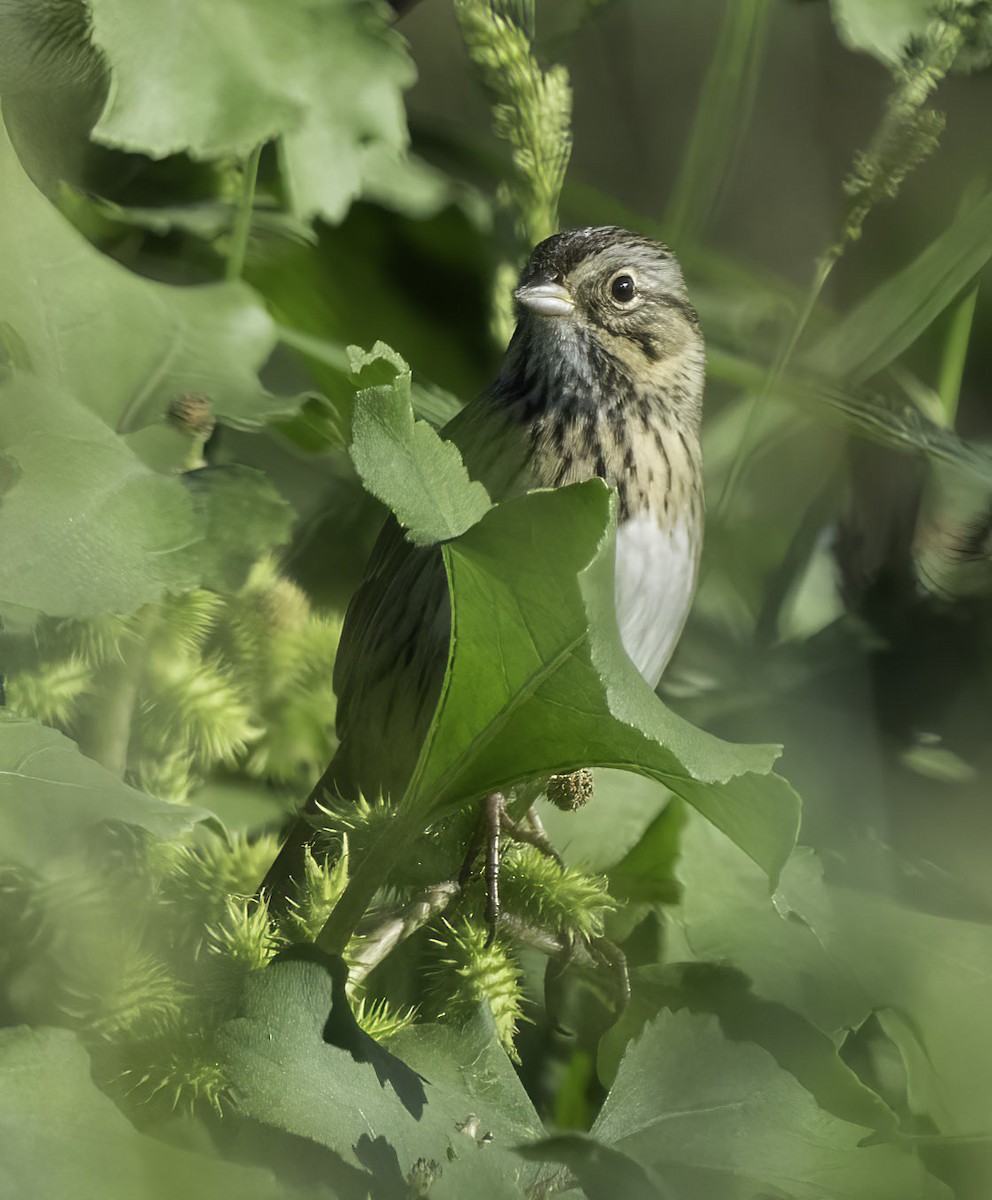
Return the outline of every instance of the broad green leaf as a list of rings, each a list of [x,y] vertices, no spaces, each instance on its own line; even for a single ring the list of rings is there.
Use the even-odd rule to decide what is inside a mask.
[[[164,419],[171,402],[188,391],[208,396],[214,415],[232,424],[252,428],[277,413],[295,410],[296,405],[266,394],[255,373],[275,345],[274,326],[260,301],[243,284],[229,283],[180,288],[140,278],[100,253],[57,212],[28,179],[4,131],[0,129],[0,206],[18,218],[0,223],[0,379],[11,369],[27,370],[76,398],[118,433],[128,433]]]
[[[845,378],[857,384],[880,372],[909,347],[931,324],[992,259],[992,194],[956,218],[915,260],[883,282],[849,312],[811,351],[809,364],[832,377]]]
[[[911,1110],[929,1115],[943,1134],[992,1138],[992,1121],[988,1101],[988,1082],[992,1075],[992,1023],[989,1019],[988,999],[992,985],[992,926],[914,911],[889,899],[852,890],[838,890],[833,898],[835,931],[830,947],[833,958],[856,977],[877,1011],[883,1028],[900,1050],[907,1070],[909,1101]]]
[[[724,835],[699,820],[690,820],[684,829],[677,875],[684,891],[681,905],[672,916],[682,930],[691,958],[735,966],[750,978],[755,995],[783,1004],[806,1017],[817,1028],[833,1037],[841,1030],[859,1027],[871,1011],[870,999],[834,959],[812,924],[813,915],[830,912],[830,900],[817,859],[805,848],[798,849],[783,870],[777,895],[770,899],[764,877]],[[791,910],[799,919],[786,919]]]
[[[393,1162],[400,1183],[420,1158],[438,1164],[439,1175],[430,1196],[462,1198],[477,1189],[498,1197],[519,1198],[536,1173],[512,1154],[514,1145],[540,1135],[541,1125],[513,1069],[497,1041],[491,1023],[481,1017],[464,1029],[426,1026],[409,1029],[389,1041],[388,1052],[426,1080],[413,1086],[420,1095],[401,1099],[406,1084],[379,1077],[372,1061],[357,1061],[349,1051],[324,1041],[322,1032],[332,1007],[332,984],[324,967],[316,961],[278,961],[249,979],[243,1006],[245,1015],[222,1027],[218,1046],[239,1096],[239,1108],[246,1116],[329,1147],[353,1167],[369,1168],[383,1182],[375,1166]]]
[[[258,555],[288,537],[291,509],[261,473],[242,467],[209,469],[181,477],[154,473],[100,419],[66,395],[20,373],[0,391],[5,416],[0,428],[0,540],[5,547],[0,566],[0,602],[64,616],[131,611],[170,590],[179,592],[202,583],[223,588],[239,586]]]
[[[184,151],[200,159],[246,154],[254,147],[277,137],[293,212],[300,217],[320,216],[338,222],[366,184],[379,195],[390,186],[391,164],[402,158],[408,139],[401,92],[414,81],[415,71],[401,38],[389,27],[386,7],[370,0],[297,0],[281,5],[265,0],[219,0],[205,8],[195,0],[174,0],[166,6],[151,0],[91,0],[93,41],[105,54],[111,79],[106,105],[93,134],[104,144],[160,157]]]
[[[913,1154],[892,1145],[860,1146],[870,1131],[822,1111],[808,1092],[764,1050],[754,1044],[728,1041],[714,1017],[665,1012],[649,1023],[625,1055],[612,1088],[591,1133],[594,1137],[657,1175],[682,1200],[757,1200],[768,1195],[797,1200],[950,1200],[948,1189],[927,1174]]]
[[[35,869],[59,853],[75,848],[83,831],[105,821],[121,822],[142,828],[163,839],[179,837],[208,815],[202,810],[161,801],[129,787],[95,761],[82,755],[74,743],[57,731],[21,717],[6,709],[0,709],[0,860]]]
[[[905,1059],[911,1107],[932,1119],[943,1134],[989,1136],[992,1132],[987,1100],[987,1081],[992,1071],[992,1026],[988,1019],[987,997],[992,986],[992,926],[915,911],[879,894],[827,885],[815,855],[802,848],[784,868],[777,894],[769,901],[764,877],[717,831],[696,820],[686,828],[678,873],[684,888],[678,916],[690,953],[700,960],[730,964],[747,973],[756,995],[787,1005],[837,1042],[875,1011]]]
[[[126,612],[160,597],[166,589],[186,589],[198,583],[196,555],[203,533],[192,500],[178,479],[153,473],[100,419],[65,395],[27,376],[0,389],[4,417],[0,425],[0,540],[5,548],[0,566],[0,601],[59,615],[82,615],[100,612]]]
[[[218,1156],[189,1152],[137,1131],[114,1102],[93,1084],[89,1057],[74,1033],[54,1028],[31,1029],[24,1026],[0,1030],[0,1143],[5,1147],[0,1165],[0,1194],[11,1197],[71,1197],[75,1200],[173,1200],[177,1195],[202,1200],[236,1196],[245,1200],[287,1200],[308,1195],[278,1180],[268,1170],[226,1162]]]
[[[397,376],[392,384],[363,389],[356,399],[352,417],[351,456],[367,490],[391,508],[413,544],[428,545],[459,536],[477,522],[491,506],[484,485],[470,479],[456,446],[442,438],[425,420],[414,420],[411,404],[411,377],[408,371]]]
[[[785,781],[770,772],[778,751],[768,746],[732,746],[688,724],[664,706],[634,668],[620,644],[613,604],[612,498],[599,480],[562,489],[534,493],[502,503],[443,551],[450,579],[454,635],[449,670],[435,718],[409,788],[408,805],[430,811],[526,779],[593,765],[632,770],[662,782],[722,828],[774,879],[792,847],[798,824],[798,800]]]
[[[742,973],[721,965],[676,963],[670,966],[650,965],[631,972],[632,997],[618,1020],[600,1042],[597,1068],[604,1085],[611,1085],[627,1046],[662,1009],[716,1015],[724,1034],[734,1042],[754,1042],[770,1053],[780,1067],[792,1074],[824,1110],[833,1115],[891,1136],[897,1131],[895,1114],[874,1091],[863,1084],[838,1054],[836,1045],[827,1035],[813,1028],[803,1017],[783,1005],[756,998]]]

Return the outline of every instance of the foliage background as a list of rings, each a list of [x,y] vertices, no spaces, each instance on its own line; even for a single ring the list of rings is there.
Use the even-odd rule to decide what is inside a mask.
[[[992,216],[987,159],[992,27],[985,3],[862,2],[575,0],[484,0],[424,0],[390,29],[387,10],[359,0],[193,4],[4,0],[0,5],[0,190],[0,653],[7,694],[0,734],[1,1177],[12,1194],[341,1196],[535,1195],[574,1186],[596,1196],[983,1197],[992,1181],[988,1079],[992,1073],[990,821],[989,421]],[[471,905],[432,919],[366,975],[354,1018],[318,958],[272,954],[316,934],[383,823],[378,807],[329,815],[329,840],[288,927],[252,898],[283,826],[333,752],[331,671],[342,616],[387,505],[409,503],[349,458],[355,395],[438,424],[492,378],[506,333],[506,283],[529,244],[553,229],[557,204],[562,225],[615,222],[660,235],[678,250],[707,334],[710,358],[705,445],[709,517],[702,589],[661,696],[684,719],[734,742],[782,743],[779,771],[804,798],[799,848],[755,857],[754,845],[787,845],[793,831],[765,764],[734,792],[733,839],[665,790],[645,756],[640,775],[598,770],[594,801],[578,814],[544,813],[573,874],[568,889],[522,853],[506,865],[511,909],[541,937],[483,947]],[[378,902],[385,922],[458,864],[465,828],[422,816],[413,848]],[[619,941],[632,968],[633,999],[617,1021],[609,973],[584,960],[544,977],[548,947],[575,927]],[[575,534],[562,544],[573,584],[582,547],[601,536],[605,510],[591,492],[561,501]],[[409,427],[409,453],[434,470],[436,451]],[[449,553],[470,557],[476,512]],[[515,31],[501,60],[491,12]],[[350,358],[381,340],[403,357]]]

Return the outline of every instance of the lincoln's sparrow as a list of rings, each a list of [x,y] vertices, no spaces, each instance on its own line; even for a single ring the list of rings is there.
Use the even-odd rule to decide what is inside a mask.
[[[558,487],[599,475],[618,491],[619,507],[615,581],[616,612],[623,644],[642,675],[655,686],[679,638],[694,592],[703,525],[699,427],[704,376],[704,344],[678,263],[666,246],[615,227],[594,227],[557,234],[536,246],[515,293],[519,320],[496,382],[449,423],[443,434],[459,447],[471,476],[482,481],[497,502],[534,487]],[[439,553],[406,542],[396,522],[390,521],[377,542],[365,578],[348,609],[335,671],[340,748],[310,802],[325,790],[341,796],[399,794],[414,763],[383,748],[405,746],[415,755],[433,715],[446,668],[451,630],[446,576]],[[310,826],[300,821],[265,882],[278,899],[288,876],[298,876]]]

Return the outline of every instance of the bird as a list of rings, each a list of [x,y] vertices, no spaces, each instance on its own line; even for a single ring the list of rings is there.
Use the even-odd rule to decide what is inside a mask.
[[[442,436],[458,446],[470,476],[482,482],[496,503],[537,488],[558,488],[599,476],[617,492],[615,611],[622,644],[642,677],[655,688],[680,638],[695,592],[704,525],[700,429],[705,373],[705,342],[676,256],[665,244],[613,225],[564,230],[538,243],[524,267],[514,294],[516,325],[495,381],[442,428]],[[311,813],[326,793],[349,800],[376,794],[400,795],[433,715],[446,671],[451,630],[447,577],[438,548],[411,545],[395,518],[389,518],[374,548],[365,575],[347,610],[335,666],[338,750],[307,803]],[[313,830],[305,816],[294,828],[262,886],[277,903],[292,879],[299,879]]]

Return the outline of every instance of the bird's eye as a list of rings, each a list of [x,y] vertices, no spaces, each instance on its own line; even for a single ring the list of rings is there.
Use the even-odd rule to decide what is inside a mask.
[[[612,282],[610,289],[613,299],[620,303],[626,303],[633,299],[636,294],[636,287],[634,279],[628,274],[619,274]]]

